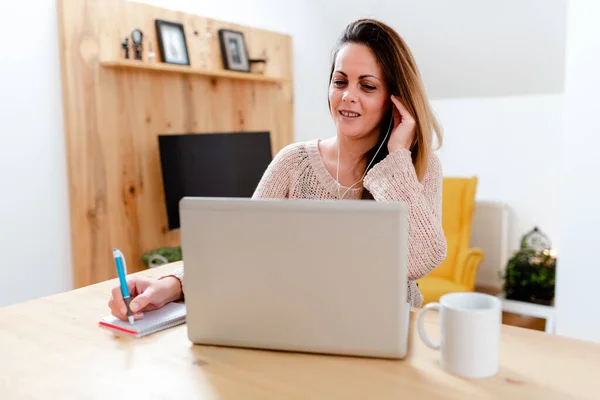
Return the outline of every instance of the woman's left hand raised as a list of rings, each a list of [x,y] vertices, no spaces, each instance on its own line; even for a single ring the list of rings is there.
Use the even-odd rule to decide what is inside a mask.
[[[400,99],[393,95],[392,94],[391,99],[393,103],[393,129],[388,144],[388,151],[391,153],[400,149],[410,149],[414,139],[416,122],[413,116],[409,112]]]

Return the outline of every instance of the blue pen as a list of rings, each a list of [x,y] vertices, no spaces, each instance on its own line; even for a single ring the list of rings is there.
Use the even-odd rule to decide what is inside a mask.
[[[119,249],[115,248],[113,254],[120,283],[121,292],[126,305],[128,318],[130,324],[134,324],[134,318],[133,314],[130,309],[129,305],[131,300],[129,291],[128,286],[126,280],[126,264],[125,259],[122,253]]]

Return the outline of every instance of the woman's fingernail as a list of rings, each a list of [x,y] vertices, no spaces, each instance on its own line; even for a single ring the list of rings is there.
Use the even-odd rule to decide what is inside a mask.
[[[128,311],[124,308],[121,308],[120,310],[121,314],[126,314],[127,312]]]

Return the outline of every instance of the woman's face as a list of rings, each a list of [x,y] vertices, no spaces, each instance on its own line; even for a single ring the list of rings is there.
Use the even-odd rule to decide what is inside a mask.
[[[352,138],[361,138],[373,135],[379,135],[381,122],[391,102],[381,69],[371,49],[361,44],[350,43],[342,46],[335,59],[334,70],[329,88],[330,111],[340,135]]]

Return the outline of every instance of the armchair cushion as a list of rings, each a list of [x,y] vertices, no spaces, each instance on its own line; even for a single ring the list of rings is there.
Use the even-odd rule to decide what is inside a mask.
[[[483,252],[479,249],[470,248],[471,225],[475,204],[475,196],[478,179],[474,176],[465,178],[457,177],[445,177],[443,181],[442,202],[442,223],[447,244],[447,258],[426,276],[418,280],[419,288],[424,298],[423,305],[429,302],[439,300],[440,296],[446,293],[455,292],[473,291],[477,269],[483,258]]]
[[[422,278],[418,281],[419,288],[424,298],[423,303],[424,304],[434,301],[438,301],[441,296],[447,293],[454,292],[466,292],[470,291],[467,287],[448,279],[429,275]]]
[[[442,201],[442,213],[443,219],[442,223],[447,243],[447,256],[445,260],[429,274],[432,276],[441,277],[452,279],[455,273],[456,265],[459,260],[457,259],[460,251],[468,247],[470,236],[470,228],[474,205],[475,187],[477,180],[474,178],[468,179],[462,178],[446,177],[443,182]]]
[[[471,290],[474,290],[477,270],[484,258],[484,254],[481,248],[471,248],[459,255],[457,264],[454,272],[453,281],[463,285]]]

